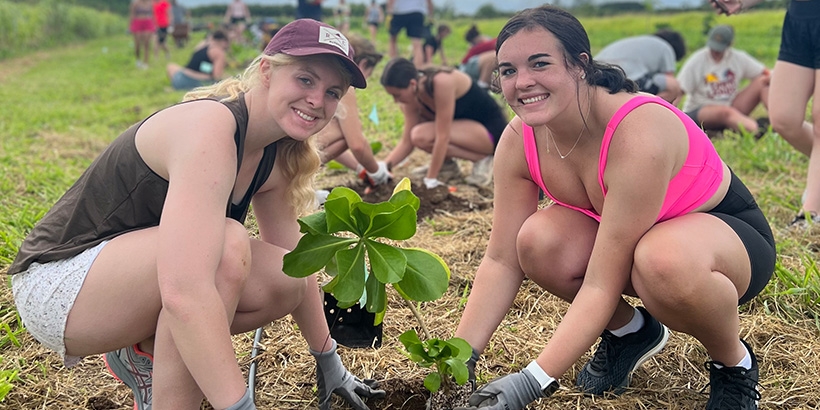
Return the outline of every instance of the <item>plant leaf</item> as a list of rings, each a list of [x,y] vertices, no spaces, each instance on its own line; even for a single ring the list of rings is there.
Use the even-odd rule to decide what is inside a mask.
[[[402,250],[407,258],[407,267],[403,279],[393,285],[403,298],[410,300],[419,301],[432,301],[441,297],[446,290],[449,283],[450,270],[440,257],[426,250],[415,248],[408,248]]]
[[[365,286],[366,286],[367,294],[366,311],[373,313],[383,313],[386,309],[387,305],[386,296],[385,285],[377,279],[375,275],[372,273],[367,277]],[[374,322],[374,326],[381,323],[382,314],[381,318],[377,316]]]
[[[392,212],[386,213],[381,213],[374,216],[371,228],[366,234],[367,237],[384,237],[395,240],[405,240],[411,238],[416,232],[416,212],[410,205],[405,205]]]
[[[455,358],[451,358],[444,361],[449,367],[450,371],[458,385],[462,385],[467,382],[469,377],[469,373],[466,364],[462,361]]]
[[[412,184],[409,178],[405,177],[404,176],[394,188],[393,193],[393,195],[401,191],[411,191],[412,185]]]
[[[432,372],[425,378],[424,382],[424,386],[432,393],[434,393],[438,391],[441,385],[441,375],[437,372]]]
[[[284,255],[283,262],[283,272],[289,276],[299,278],[308,276],[316,272],[329,263],[330,259],[336,254],[336,252],[349,246],[357,241],[357,239],[341,238],[330,235],[319,235],[305,234],[300,240],[294,250]]]
[[[376,204],[372,204],[364,202],[359,202],[351,205],[351,214],[355,218],[357,225],[363,233],[362,236],[369,236],[367,232],[373,225],[374,216],[380,213],[387,213],[395,211],[397,208],[395,205],[388,202],[381,202]]]
[[[350,208],[350,200],[346,197],[338,197],[333,199],[329,199],[324,203],[326,216],[328,233],[334,233],[342,231],[349,231],[361,237],[362,231],[358,229],[356,222],[351,215]],[[339,188],[335,188],[334,192]]]
[[[323,234],[328,234],[326,215],[324,211],[322,211],[300,218],[297,220],[300,226],[300,232],[304,233],[308,233],[316,235]]]
[[[336,257],[338,268],[338,273],[334,281],[338,281],[332,289],[334,297],[341,303],[348,303],[351,305],[360,299],[364,289],[365,283],[365,267],[364,246],[360,243],[353,248],[341,250],[336,253]]]
[[[409,205],[418,212],[420,205],[420,199],[409,190],[402,190],[394,193],[391,197],[388,202],[394,204],[397,208],[405,205]]]
[[[366,239],[365,243],[371,268],[371,273],[382,283],[396,283],[402,279],[407,265],[407,259],[404,253],[399,249],[390,245],[381,243],[370,239]]]
[[[421,341],[419,338],[415,329],[411,329],[399,335],[399,341],[407,348],[412,345],[421,345]]]
[[[472,353],[472,348],[468,342],[462,338],[454,337],[446,341],[451,347],[454,352],[454,358],[455,358],[463,362],[465,362],[471,357]]]

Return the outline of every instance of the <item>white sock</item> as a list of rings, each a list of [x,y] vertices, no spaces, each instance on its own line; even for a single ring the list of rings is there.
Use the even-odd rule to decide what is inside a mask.
[[[620,328],[610,331],[613,335],[617,337],[621,337],[638,331],[644,326],[645,320],[641,312],[634,308],[633,309],[634,311],[632,319],[627,324]]]
[[[745,352],[744,356],[739,363],[734,366],[728,366],[731,367],[741,367],[750,371],[752,364],[751,354],[744,344],[743,348]],[[717,363],[713,364],[719,369],[725,367]]]

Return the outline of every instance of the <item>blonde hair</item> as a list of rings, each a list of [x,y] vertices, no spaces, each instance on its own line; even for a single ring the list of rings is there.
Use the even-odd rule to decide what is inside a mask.
[[[300,214],[315,207],[315,196],[313,181],[321,163],[314,135],[303,141],[298,141],[288,137],[282,139],[277,142],[277,159],[282,167],[284,177],[289,180],[288,189],[288,203]],[[211,85],[196,88],[184,95],[183,101],[218,97],[220,102],[225,102],[237,100],[241,94],[262,83],[262,60],[267,60],[271,68],[294,64],[305,57],[290,56],[282,53],[270,56],[263,54],[254,59],[240,76],[231,77]],[[352,76],[344,64],[337,58],[331,58],[334,67],[341,73],[343,82],[343,90],[347,90],[352,81]]]

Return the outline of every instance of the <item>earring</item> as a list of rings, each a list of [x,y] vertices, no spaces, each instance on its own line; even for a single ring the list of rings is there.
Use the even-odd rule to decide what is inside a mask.
[[[585,79],[586,77],[586,73],[582,73],[580,77],[581,79]]]

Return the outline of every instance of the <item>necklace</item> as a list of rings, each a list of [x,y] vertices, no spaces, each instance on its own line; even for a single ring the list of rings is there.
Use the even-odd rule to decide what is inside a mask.
[[[584,118],[582,117],[584,124],[575,142],[571,148],[566,155],[562,154],[553,135],[545,125],[545,130],[546,130],[556,149],[556,151],[561,159],[565,159],[567,157],[571,154],[578,144],[581,138],[586,127],[586,123]],[[591,101],[588,106],[588,110],[587,113],[586,118],[588,118],[590,113],[591,107]],[[547,145],[547,151],[549,154],[549,142]]]

